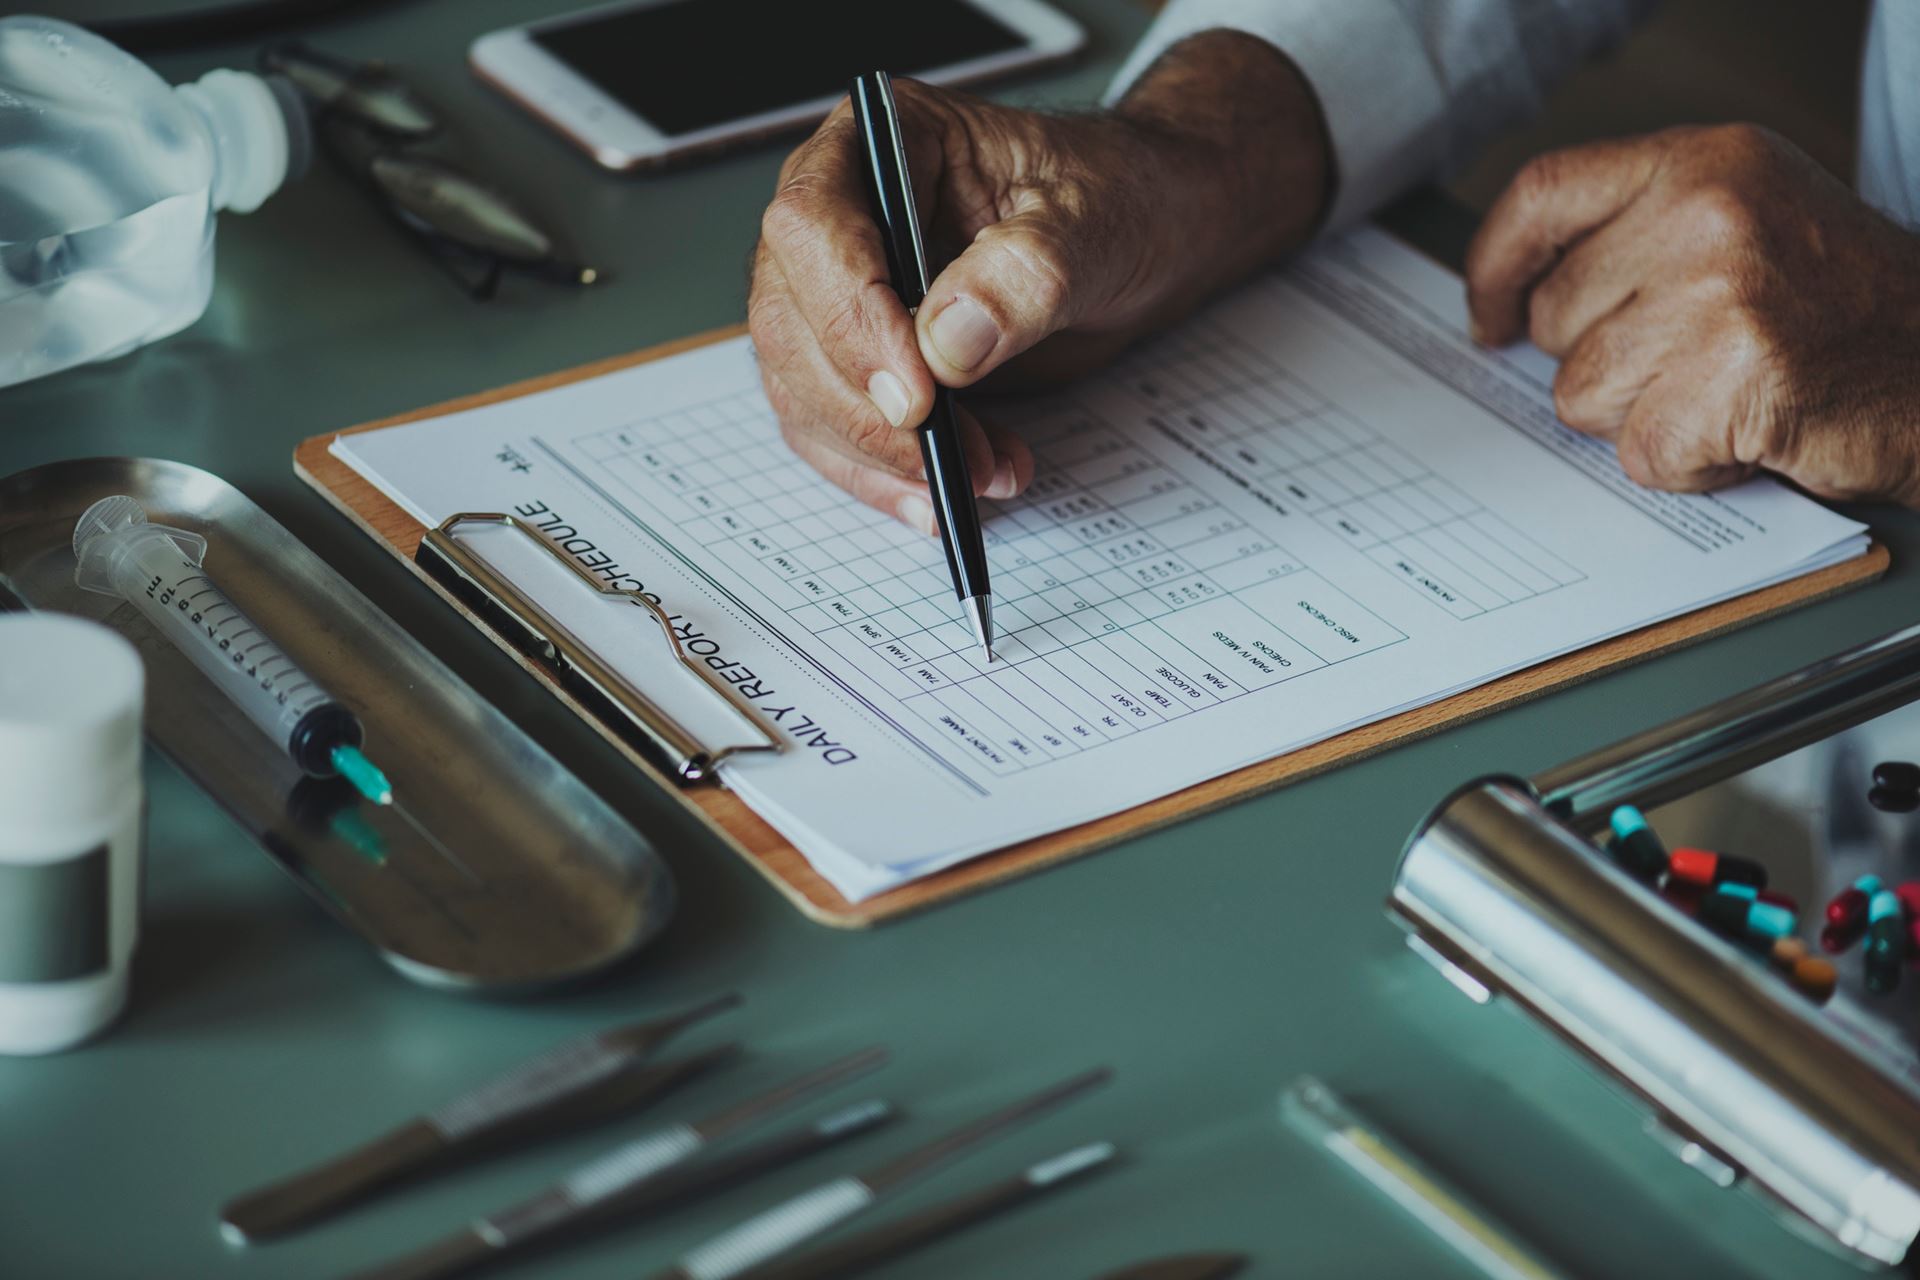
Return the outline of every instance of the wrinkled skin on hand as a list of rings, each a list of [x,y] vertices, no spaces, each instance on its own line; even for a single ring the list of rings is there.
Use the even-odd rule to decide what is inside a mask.
[[[1019,110],[904,80],[894,81],[930,255],[953,254],[911,317],[890,287],[882,242],[868,208],[851,108],[845,103],[788,159],[764,216],[747,313],[765,389],[790,445],[819,471],[861,500],[930,533],[934,526],[913,428],[927,416],[937,387],[1061,379],[1100,364],[1136,337],[1183,314],[1218,289],[1304,241],[1318,217],[1331,180],[1317,104],[1292,64],[1263,42],[1235,33],[1211,31],[1170,49],[1114,111],[1064,116]],[[988,497],[1012,497],[1032,480],[1032,453],[1019,438],[963,411],[960,425],[976,489]]]
[[[1527,337],[1561,361],[1554,388],[1557,412],[1569,426],[1616,442],[1624,470],[1640,483],[1675,490],[1705,490],[1769,470],[1824,498],[1883,498],[1920,506],[1920,237],[1889,222],[1785,140],[1749,125],[1682,129],[1551,153],[1529,163],[1491,210],[1469,253],[1467,277],[1476,338],[1497,345]]]

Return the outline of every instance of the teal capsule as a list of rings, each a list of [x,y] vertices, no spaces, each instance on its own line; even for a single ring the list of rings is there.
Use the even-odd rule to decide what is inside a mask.
[[[1868,918],[1869,924],[1888,918],[1900,918],[1902,910],[1898,897],[1893,891],[1880,888],[1871,892],[1868,908]]]
[[[1697,914],[1698,918],[1722,934],[1750,944],[1769,946],[1774,939],[1792,936],[1797,932],[1797,913],[1775,903],[1752,901],[1725,885],[1702,898]]]
[[[1629,874],[1649,882],[1656,880],[1667,869],[1668,859],[1667,851],[1646,822],[1644,815],[1635,806],[1623,805],[1613,810],[1609,820],[1614,836],[1608,847],[1614,858]]]
[[[1864,977],[1868,990],[1876,994],[1886,994],[1896,989],[1899,984],[1902,964],[1907,952],[1904,920],[1896,905],[1895,913],[1875,917],[1869,925],[1863,952]],[[1876,903],[1881,895],[1875,894]]]
[[[1749,928],[1775,939],[1793,936],[1797,931],[1797,914],[1776,904],[1764,902],[1754,902],[1749,908],[1747,922]]]

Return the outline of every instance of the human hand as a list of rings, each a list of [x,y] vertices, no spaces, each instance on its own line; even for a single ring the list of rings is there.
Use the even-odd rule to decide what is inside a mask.
[[[894,81],[922,218],[936,263],[941,245],[961,247],[911,317],[889,285],[883,245],[868,208],[851,110],[845,103],[787,161],[763,221],[747,307],[765,390],[791,446],[820,472],[861,500],[931,534],[935,528],[914,431],[931,408],[936,385],[967,387],[1015,362],[1033,372],[1058,376],[1088,369],[1229,281],[1306,238],[1318,216],[1330,180],[1318,107],[1291,64],[1263,41],[1212,31],[1170,49],[1114,112],[1066,117],[1016,110],[905,80]],[[962,412],[958,416],[976,490],[988,497],[1012,497],[1032,479],[1032,454],[1019,438]]]
[[[1492,208],[1467,257],[1469,306],[1477,339],[1500,345],[1525,336],[1562,361],[1554,383],[1555,410],[1568,426],[1615,441],[1626,473],[1640,483],[1675,490],[1705,490],[1770,470],[1825,498],[1885,497],[1920,506],[1920,238],[1883,218],[1801,152],[1771,133],[1747,125],[1680,129],[1548,154],[1529,164]]]

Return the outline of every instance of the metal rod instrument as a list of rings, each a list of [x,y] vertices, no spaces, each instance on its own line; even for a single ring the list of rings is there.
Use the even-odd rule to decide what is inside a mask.
[[[281,1234],[330,1215],[388,1183],[444,1165],[461,1152],[636,1108],[736,1054],[736,1046],[728,1046],[658,1067],[640,1069],[654,1051],[682,1031],[741,1002],[737,994],[727,994],[683,1013],[648,1022],[623,1026],[566,1043],[428,1113],[407,1122],[329,1161],[234,1199],[221,1209],[221,1233],[234,1242],[251,1242]]]
[[[1108,1082],[1113,1072],[1104,1067],[1086,1072],[955,1129],[941,1137],[870,1171],[826,1182],[752,1218],[687,1253],[677,1263],[656,1274],[652,1280],[732,1280],[870,1208],[880,1200],[983,1143],[1020,1126]]]
[[[879,1068],[888,1059],[886,1050],[875,1046],[792,1079],[725,1110],[696,1121],[670,1125],[613,1148],[530,1197],[470,1222],[459,1230],[406,1255],[356,1274],[355,1280],[435,1280],[514,1253],[577,1224],[596,1220],[720,1141],[818,1093]],[[874,1103],[839,1115],[846,1126],[871,1122]]]
[[[1016,1174],[972,1190],[920,1212],[907,1215],[840,1242],[827,1245],[800,1256],[757,1267],[744,1274],[739,1280],[826,1280],[855,1274],[1036,1200],[1085,1176],[1108,1167],[1118,1154],[1112,1143],[1100,1142],[1078,1147],[1034,1164]]]

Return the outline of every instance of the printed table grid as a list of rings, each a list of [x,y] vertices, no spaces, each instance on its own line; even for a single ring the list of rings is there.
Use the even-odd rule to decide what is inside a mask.
[[[1111,741],[1406,638],[1087,408],[1065,397],[1018,406],[1009,414],[1036,452],[1036,482],[1017,500],[985,504],[987,554],[994,574],[999,661],[987,667],[963,621],[937,544],[846,498],[779,445],[763,399],[745,393],[576,441],[622,485],[759,584],[795,621],[854,662],[959,749],[997,772],[1011,772]],[[1277,511],[1312,518],[1403,584],[1460,619],[1472,617],[1581,581],[1581,574],[1219,325],[1156,343],[1127,363],[1121,376],[1151,406],[1158,431]]]
[[[1400,581],[1459,618],[1473,617],[1583,580],[1585,575],[1441,478],[1244,342],[1228,328],[1213,323],[1150,346],[1125,367],[1121,377],[1159,411],[1162,428],[1275,508],[1308,514]]]
[[[988,668],[963,622],[938,544],[846,498],[784,449],[767,444],[775,430],[762,399],[745,394],[578,439],[575,444],[636,498],[757,582],[790,615],[923,718],[933,733],[995,773],[1010,773],[1100,745],[1406,638],[1108,425],[1070,404],[1029,423],[1040,472],[1019,500],[983,504],[995,591],[998,661]],[[733,462],[723,470],[704,471],[679,448],[687,432],[730,447]],[[1316,399],[1296,389],[1298,412],[1309,414]]]

